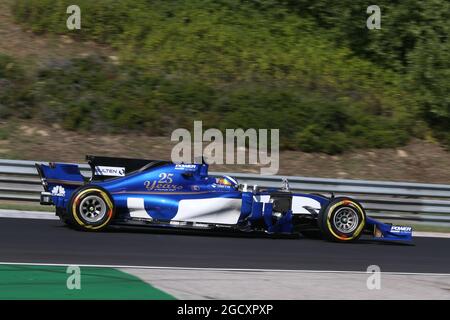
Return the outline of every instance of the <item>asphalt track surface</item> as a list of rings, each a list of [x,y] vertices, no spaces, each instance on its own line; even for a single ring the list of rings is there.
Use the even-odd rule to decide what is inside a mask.
[[[120,228],[98,233],[76,231],[68,228],[56,220],[44,220],[0,218],[0,262],[77,264],[115,265],[205,268],[312,270],[349,271],[366,271],[369,265],[377,265],[385,272],[438,273],[450,273],[450,238],[414,238],[414,245],[378,243],[364,241],[343,244],[302,238],[296,239],[275,239],[256,237],[228,236],[221,234],[194,234],[179,232],[156,231],[146,228]]]

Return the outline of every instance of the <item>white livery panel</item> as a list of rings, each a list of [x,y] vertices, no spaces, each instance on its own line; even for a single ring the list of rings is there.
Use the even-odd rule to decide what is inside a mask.
[[[219,198],[210,198],[206,199],[186,199],[179,202],[178,210],[176,215],[172,220],[178,221],[197,222],[220,224],[236,224],[240,216],[242,200],[241,199]]]
[[[292,201],[291,209],[293,214],[311,214],[307,209],[306,211],[305,207],[310,207],[320,211],[321,207],[321,206],[320,202],[311,198],[298,196],[293,196]]]
[[[138,218],[149,219],[151,218],[145,209],[144,200],[143,198],[133,198],[129,197],[128,199],[127,197],[127,206],[129,210],[130,216],[132,218]]]

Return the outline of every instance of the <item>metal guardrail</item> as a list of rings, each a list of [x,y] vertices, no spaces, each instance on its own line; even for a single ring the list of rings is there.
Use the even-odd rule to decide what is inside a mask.
[[[212,175],[230,175],[238,179],[240,183],[245,183],[250,186],[255,185],[263,187],[280,187],[282,178],[288,178],[291,189],[295,191],[320,193],[327,194],[333,193],[337,196],[342,195],[352,196],[361,202],[372,217],[388,220],[404,220],[413,221],[417,223],[450,226],[450,185],[360,180],[334,179],[288,176],[263,176],[251,174],[211,172]],[[39,203],[39,195],[42,190],[34,161],[0,160],[0,200],[26,201]],[[90,167],[86,164],[80,164],[82,175],[91,176]]]

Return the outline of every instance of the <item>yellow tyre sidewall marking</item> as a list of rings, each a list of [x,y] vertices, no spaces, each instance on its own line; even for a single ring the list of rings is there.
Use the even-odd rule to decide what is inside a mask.
[[[90,229],[94,229],[93,230],[101,228],[108,224],[112,217],[113,205],[108,195],[103,191],[99,189],[92,188],[81,191],[77,196],[76,196],[73,202],[72,209],[72,215],[80,226]],[[78,217],[77,212],[77,204],[80,198],[87,193],[91,193],[89,192],[94,192],[99,193],[102,197],[102,198],[106,203],[109,207],[110,213],[108,215],[108,219],[102,224],[98,226],[95,226],[87,225]]]
[[[358,236],[361,232],[365,224],[365,219],[364,212],[360,206],[356,203],[350,200],[343,200],[333,205],[332,207],[328,209],[327,216],[327,226],[330,232],[337,238],[344,241],[348,241],[353,239]],[[332,228],[330,220],[331,216],[331,214],[337,206],[344,205],[350,205],[356,207],[359,211],[362,217],[360,226],[356,229],[351,237],[343,237],[335,233],[333,229]]]

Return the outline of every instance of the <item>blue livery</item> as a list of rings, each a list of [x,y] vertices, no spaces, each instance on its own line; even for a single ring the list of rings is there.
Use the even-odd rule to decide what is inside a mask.
[[[367,217],[364,209],[360,203],[348,197],[328,197],[318,194],[307,194],[291,192],[287,180],[283,181],[282,187],[278,189],[255,187],[240,184],[234,178],[227,176],[212,176],[208,174],[208,167],[207,163],[193,164],[178,164],[166,161],[87,156],[87,160],[92,170],[91,178],[83,176],[78,165],[62,163],[36,164],[44,189],[41,195],[41,205],[55,205],[57,215],[65,223],[74,228],[89,231],[97,231],[102,230],[113,224],[120,225],[138,225],[158,227],[225,230],[244,232],[256,232],[266,234],[302,234],[307,237],[319,237],[338,242],[353,242],[365,234],[376,240],[410,242],[412,238],[412,227],[386,224]]]

